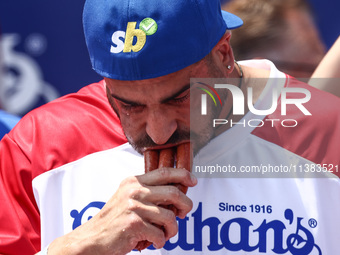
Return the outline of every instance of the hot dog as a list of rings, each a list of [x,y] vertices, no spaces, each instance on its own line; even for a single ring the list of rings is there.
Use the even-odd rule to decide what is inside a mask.
[[[146,150],[144,153],[145,172],[145,173],[149,172],[158,168],[159,160],[159,151],[157,150]]]
[[[173,167],[175,166],[175,148],[173,147],[165,149],[159,151],[159,157],[158,168]]]
[[[146,173],[162,167],[170,167],[183,168],[187,170],[187,171],[191,171],[193,154],[192,156],[192,150],[190,142],[186,143],[182,143],[176,147],[167,148],[162,150],[146,150],[144,153],[145,171]],[[147,241],[142,241],[137,244],[136,249],[140,251],[146,248],[152,244],[151,242]],[[186,194],[188,187],[178,184],[175,186],[180,189],[184,193]],[[177,216],[177,209],[172,205],[168,205],[166,208],[171,209]]]
[[[187,171],[191,171],[192,166],[193,154],[190,143],[184,143],[177,146],[177,154],[176,168],[183,168],[187,170]],[[176,185],[182,192],[186,194],[188,187],[181,185]]]

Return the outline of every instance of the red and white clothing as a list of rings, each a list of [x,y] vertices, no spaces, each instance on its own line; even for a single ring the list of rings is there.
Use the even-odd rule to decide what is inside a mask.
[[[0,198],[1,202],[0,217],[0,254],[33,254],[40,250],[40,239],[41,235],[40,224],[40,213],[33,193],[32,182],[35,178],[83,157],[89,154],[113,148],[126,142],[117,117],[108,102],[106,96],[104,83],[100,82],[83,88],[79,92],[62,97],[35,110],[23,117],[19,124],[9,134],[4,136],[3,140],[0,144]]]
[[[313,163],[340,166],[338,141],[340,141],[340,106],[340,101],[336,97],[309,87],[281,73],[268,61],[248,61],[241,64],[270,70],[271,78],[255,106],[256,109],[268,109],[271,103],[269,95],[274,87],[305,87],[312,93],[311,100],[305,105],[312,115],[306,117],[298,109],[288,108],[286,119],[295,119],[300,124],[294,128],[286,128],[276,121],[274,127],[269,126],[257,127],[237,125],[215,138],[195,156],[193,172],[199,177],[197,186],[188,190],[188,196],[194,201],[194,207],[184,220],[178,220],[179,233],[160,250],[146,249],[141,254],[337,254],[337,238],[340,234],[340,185],[338,177],[333,173],[317,173],[317,175],[327,175],[331,178],[305,178],[311,173],[298,167],[308,167]],[[1,199],[5,205],[1,210],[0,253],[15,254],[32,254],[40,249],[46,246],[56,238],[69,232],[92,217],[114,193],[125,177],[144,173],[143,158],[126,143],[117,118],[106,101],[103,82],[86,87],[76,94],[65,97],[38,109],[27,115],[11,133],[5,137],[0,146],[1,172]],[[290,178],[262,178],[262,172],[254,178],[240,178],[240,172],[222,175],[198,172],[204,166],[217,166],[221,167],[231,165],[240,171],[252,166],[265,167],[276,166],[291,167]],[[274,113],[262,119],[282,119],[279,108]],[[240,122],[260,118],[249,112]]]

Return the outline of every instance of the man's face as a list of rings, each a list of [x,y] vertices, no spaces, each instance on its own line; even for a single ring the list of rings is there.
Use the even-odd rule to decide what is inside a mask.
[[[203,60],[197,63],[175,73],[157,78],[135,81],[122,81],[105,78],[107,89],[107,95],[111,105],[119,117],[125,134],[129,142],[139,153],[143,153],[145,148],[152,148],[159,149],[171,146],[187,141],[191,139],[193,148],[195,153],[213,137],[213,130],[210,122],[203,123],[190,127],[190,99],[193,89],[190,89],[190,78],[198,77],[203,78],[211,77],[211,73],[208,69],[206,61]]]

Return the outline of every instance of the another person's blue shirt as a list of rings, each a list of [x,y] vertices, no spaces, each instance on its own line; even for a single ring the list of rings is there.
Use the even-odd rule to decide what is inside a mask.
[[[5,112],[5,111],[0,110],[0,139],[14,127],[20,119],[19,117],[15,116]]]

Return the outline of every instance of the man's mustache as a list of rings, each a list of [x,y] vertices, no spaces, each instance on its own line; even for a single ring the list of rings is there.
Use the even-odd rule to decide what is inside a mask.
[[[186,141],[190,140],[190,131],[176,130],[168,140],[166,143],[161,145],[170,145],[178,143],[182,141]],[[132,144],[133,146],[134,147],[139,149],[146,148],[151,148],[157,146],[159,146],[160,145],[153,142],[153,141],[148,134],[144,134],[144,136]]]

